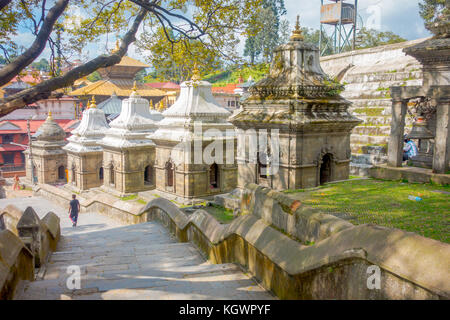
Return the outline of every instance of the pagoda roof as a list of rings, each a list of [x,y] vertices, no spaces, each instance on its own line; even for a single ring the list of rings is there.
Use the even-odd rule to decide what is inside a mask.
[[[106,116],[107,115],[116,114],[120,114],[122,106],[122,101],[121,99],[117,97],[115,91],[111,97],[104,101],[99,104],[98,104],[97,108],[103,110]]]
[[[119,97],[128,97],[131,95],[133,86],[133,80],[129,79],[106,79],[104,80],[100,80],[93,83],[84,87],[77,89],[69,93],[69,95],[74,96],[83,96],[87,95],[102,96],[111,96],[115,93]],[[166,94],[164,91],[147,86],[145,84],[137,83],[137,89],[140,96],[147,97],[152,97],[165,96]]]

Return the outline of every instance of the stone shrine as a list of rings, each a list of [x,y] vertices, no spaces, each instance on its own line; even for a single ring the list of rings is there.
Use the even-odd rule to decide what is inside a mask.
[[[109,127],[106,121],[105,115],[103,111],[97,108],[95,98],[84,112],[82,119],[78,127],[72,131],[72,136],[68,138],[69,143],[63,148],[67,153],[68,185],[77,191],[86,190],[92,188],[102,186],[104,177],[103,160],[103,149],[98,143],[104,136]]]
[[[321,68],[319,60],[319,49],[313,44],[304,42],[298,19],[297,24],[289,42],[275,49],[269,75],[251,87],[249,97],[243,101],[241,111],[232,116],[230,120],[238,129],[238,185],[241,189],[248,183],[257,183],[278,190],[315,187],[320,184],[332,181],[348,179],[350,156],[350,135],[352,130],[360,121],[347,111],[351,103],[340,96],[343,86],[330,80]]]
[[[31,147],[24,151],[26,159],[26,180],[33,183],[34,182],[44,184],[63,183],[67,182],[66,171],[67,156],[64,150],[66,134],[62,128],[53,120],[51,112],[49,112],[47,119],[39,128],[33,137],[31,143]]]
[[[192,199],[197,197],[206,196],[227,192],[236,187],[236,174],[237,170],[234,159],[236,144],[236,138],[234,128],[227,120],[231,113],[220,106],[213,98],[210,83],[201,80],[196,67],[192,79],[181,84],[180,96],[176,102],[163,113],[164,119],[158,124],[159,128],[155,133],[149,136],[156,145],[156,189],[186,199]]]
[[[155,144],[146,136],[156,130],[158,121],[160,121],[162,116],[158,113],[154,111],[150,112],[149,102],[138,95],[136,86],[134,86],[133,91],[129,98],[122,101],[122,110],[119,116],[109,124],[111,128],[106,131],[105,136],[99,143],[103,148],[104,183],[102,187],[105,191],[122,196],[126,194],[153,189],[155,184],[154,179],[154,170]]]

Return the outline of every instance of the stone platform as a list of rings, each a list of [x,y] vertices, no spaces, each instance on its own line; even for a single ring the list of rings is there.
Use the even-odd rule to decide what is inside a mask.
[[[437,174],[433,173],[431,169],[407,166],[403,167],[390,167],[386,165],[378,165],[370,169],[370,176],[374,178],[386,180],[406,180],[411,183],[434,183],[444,185],[450,185],[450,174]]]

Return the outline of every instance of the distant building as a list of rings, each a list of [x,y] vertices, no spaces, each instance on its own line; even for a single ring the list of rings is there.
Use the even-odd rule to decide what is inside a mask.
[[[121,99],[127,98],[131,95],[135,77],[138,72],[150,66],[127,56],[124,56],[118,64],[106,68],[102,68],[98,70],[103,79],[90,84],[85,83],[81,83],[81,85],[86,84],[68,94],[74,97],[78,97],[86,103],[94,97],[99,105],[104,101],[108,99],[114,94]],[[141,83],[137,83],[137,89],[142,97],[155,104],[161,100],[167,95],[164,91],[150,87]]]
[[[215,99],[219,104],[221,106],[229,111],[233,112],[235,110],[239,108],[240,94],[236,93],[235,92],[239,84],[227,84],[226,86],[220,87],[212,87],[212,92]]]
[[[27,124],[27,120],[9,120],[0,122],[0,161],[3,165],[1,167],[5,177],[10,177],[15,175],[24,176],[25,174],[25,158],[23,152],[28,144]],[[70,136],[71,131],[78,125],[78,120],[55,120],[58,125],[62,127],[65,132],[67,137]],[[30,131],[32,135],[35,134],[38,129],[44,122],[44,120],[32,120],[30,123]]]
[[[166,94],[166,104],[169,108],[175,102],[180,92],[180,85],[177,84],[173,82],[156,82],[152,83],[146,83],[147,86],[164,91]]]

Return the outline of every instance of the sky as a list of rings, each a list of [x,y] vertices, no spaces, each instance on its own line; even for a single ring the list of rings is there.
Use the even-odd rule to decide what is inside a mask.
[[[421,0],[358,0],[358,29],[362,26],[376,29],[380,31],[391,31],[408,40],[423,38],[430,36],[430,33],[425,29],[423,21],[419,15],[419,9],[418,4]],[[302,27],[320,29],[320,0],[285,0],[285,5],[288,13],[283,18],[288,20],[292,28],[294,27],[297,15],[300,15],[300,22]],[[100,41],[95,44],[89,45],[84,52],[91,58],[95,57],[100,53],[104,52],[104,47],[105,41]],[[17,43],[27,47],[31,44],[34,38],[31,34],[23,30],[16,38]],[[139,60],[144,60],[141,54],[137,52],[135,46],[130,46],[128,55]],[[113,48],[115,43],[114,35],[110,35],[108,47]],[[242,41],[238,48],[238,52],[243,53],[244,41]],[[41,56],[48,58],[49,52],[48,47]],[[325,4],[334,2],[328,0],[323,0]],[[346,0],[347,3],[354,3],[355,0]],[[99,47],[99,43],[103,44]]]

